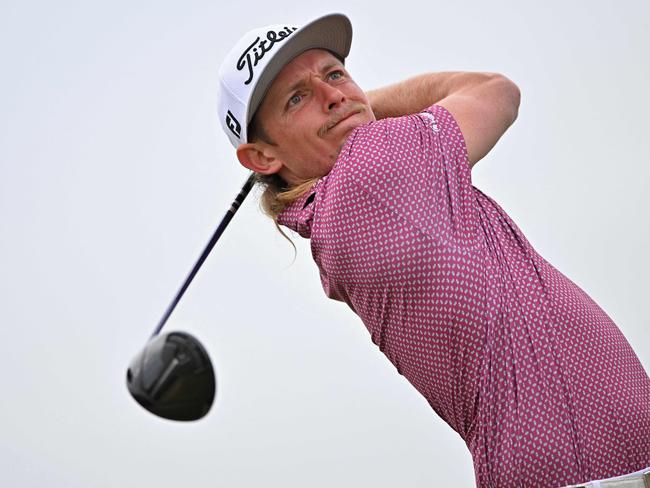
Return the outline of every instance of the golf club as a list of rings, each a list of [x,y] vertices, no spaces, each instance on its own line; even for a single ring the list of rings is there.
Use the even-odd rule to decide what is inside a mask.
[[[198,340],[188,333],[174,331],[159,336],[160,332],[196,274],[254,184],[255,173],[251,173],[215,231],[210,240],[157,325],[147,344],[132,361],[127,371],[127,386],[132,396],[139,404],[152,413],[167,419],[188,421],[202,418],[211,408],[216,390],[216,382],[213,368],[207,352]]]

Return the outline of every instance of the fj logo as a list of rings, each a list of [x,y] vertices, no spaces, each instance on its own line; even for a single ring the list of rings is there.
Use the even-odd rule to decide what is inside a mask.
[[[230,130],[237,138],[241,138],[241,125],[230,111],[228,110],[225,121],[227,126]]]

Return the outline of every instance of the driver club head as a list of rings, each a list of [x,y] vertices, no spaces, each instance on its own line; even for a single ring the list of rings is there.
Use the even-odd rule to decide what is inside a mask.
[[[215,396],[216,386],[214,371],[207,352],[198,340],[188,333],[175,331],[154,336],[133,360],[127,371],[127,386],[134,399],[149,412],[167,419],[184,421],[197,420],[205,416],[211,407]]]

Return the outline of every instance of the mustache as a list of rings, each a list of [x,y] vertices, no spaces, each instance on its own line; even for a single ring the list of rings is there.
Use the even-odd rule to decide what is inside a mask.
[[[322,137],[335,125],[342,120],[353,114],[358,113],[362,113],[366,111],[367,107],[361,103],[354,102],[344,111],[335,114],[329,119],[319,128],[318,132],[318,136]]]

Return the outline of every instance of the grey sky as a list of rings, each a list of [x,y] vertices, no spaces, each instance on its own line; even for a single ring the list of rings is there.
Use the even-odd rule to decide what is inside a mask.
[[[427,71],[487,71],[505,73],[523,93],[518,120],[472,172],[473,183],[503,206],[540,254],[587,292],[621,328],[648,371],[650,367],[650,285],[650,224],[647,195],[650,184],[650,62],[650,3],[646,1],[456,2],[409,1],[376,3],[370,8],[348,2],[238,2],[57,2],[3,1],[0,5],[0,322],[3,331],[0,418],[0,485],[27,487],[175,487],[179,485],[241,487],[387,487],[474,486],[471,459],[463,443],[376,348],[361,321],[344,305],[325,298],[307,242],[295,236],[299,256],[292,265],[292,249],[259,210],[254,193],[248,198],[166,327],[196,333],[209,351],[217,371],[217,401],[206,419],[189,425],[163,421],[145,412],[129,397],[124,381],[126,366],[145,341],[248,173],[240,167],[216,117],[217,67],[228,50],[245,31],[257,26],[285,22],[299,25],[325,12],[340,11],[350,16],[355,34],[347,67],[362,87],[370,89]]]

